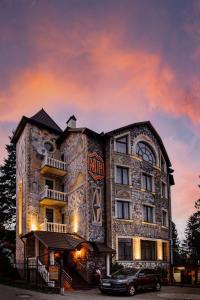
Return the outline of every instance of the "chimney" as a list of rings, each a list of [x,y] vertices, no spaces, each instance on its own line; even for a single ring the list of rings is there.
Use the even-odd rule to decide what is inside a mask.
[[[67,123],[67,127],[74,128],[76,128],[76,120],[77,120],[75,116],[73,114],[68,120],[66,123]]]

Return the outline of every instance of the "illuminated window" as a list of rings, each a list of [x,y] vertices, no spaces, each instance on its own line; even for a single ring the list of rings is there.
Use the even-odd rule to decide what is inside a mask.
[[[136,150],[136,154],[145,161],[153,165],[156,165],[156,161],[155,156],[153,152],[149,146],[144,142],[139,142],[137,145]]]

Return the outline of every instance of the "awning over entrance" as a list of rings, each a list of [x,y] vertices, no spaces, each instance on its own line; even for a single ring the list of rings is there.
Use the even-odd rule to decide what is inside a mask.
[[[43,245],[49,249],[60,250],[74,250],[80,244],[86,241],[77,235],[75,234],[62,233],[52,232],[38,231],[34,231],[22,237],[23,238],[27,237],[27,238],[31,235],[35,236]]]
[[[52,232],[42,231],[33,231],[23,236],[22,238],[30,238],[28,237],[33,236],[37,239],[47,248],[53,250],[74,250],[81,247],[81,245],[85,244],[89,246],[90,250],[95,252],[102,253],[111,253],[109,254],[115,253],[115,250],[107,246],[103,243],[99,242],[93,242],[87,241],[78,235],[77,234],[63,233]]]

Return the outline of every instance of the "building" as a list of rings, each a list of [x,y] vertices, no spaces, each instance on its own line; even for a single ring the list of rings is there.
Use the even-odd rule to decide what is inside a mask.
[[[49,279],[49,268],[61,259],[65,271],[69,273],[71,269],[75,270],[87,281],[91,281],[95,269],[100,268],[104,273],[110,274],[111,260],[129,267],[137,267],[144,266],[169,268],[171,260],[171,233],[170,229],[171,211],[171,201],[170,186],[174,184],[170,160],[160,137],[149,121],[136,123],[105,133],[99,134],[87,128],[77,128],[75,116],[69,118],[66,128],[63,132],[43,109],[30,118],[22,117],[12,140],[16,143],[17,183],[17,218],[16,259],[18,264],[23,264],[27,257],[33,263],[38,256],[39,263],[45,271],[44,279],[54,286],[54,281]]]

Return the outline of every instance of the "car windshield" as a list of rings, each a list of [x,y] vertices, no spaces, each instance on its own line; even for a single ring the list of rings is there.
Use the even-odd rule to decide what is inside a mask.
[[[121,269],[123,270],[118,270],[118,271],[112,274],[112,278],[116,278],[120,279],[118,278],[123,278],[127,276],[131,276],[135,275],[138,271],[138,269]]]

